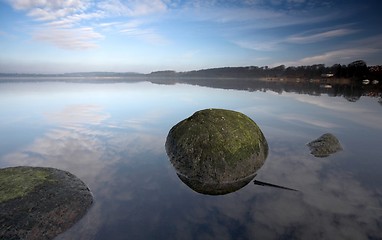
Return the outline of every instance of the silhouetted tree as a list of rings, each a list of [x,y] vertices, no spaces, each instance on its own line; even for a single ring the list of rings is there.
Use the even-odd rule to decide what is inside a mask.
[[[360,79],[365,78],[368,74],[368,69],[366,64],[367,63],[362,60],[358,60],[353,62],[348,65],[348,77],[350,77],[356,79]]]

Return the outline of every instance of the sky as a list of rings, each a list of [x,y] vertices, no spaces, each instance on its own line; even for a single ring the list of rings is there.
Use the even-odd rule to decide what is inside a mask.
[[[319,64],[330,66],[336,63],[347,64],[360,59],[365,61],[369,65],[382,65],[382,1],[376,0],[248,0],[192,0],[101,0],[97,1],[79,0],[0,0],[0,73],[59,73],[101,71],[116,72],[133,72],[148,73],[152,71],[166,70],[185,71],[218,67],[234,66],[267,66],[272,67],[280,65],[293,66]]]

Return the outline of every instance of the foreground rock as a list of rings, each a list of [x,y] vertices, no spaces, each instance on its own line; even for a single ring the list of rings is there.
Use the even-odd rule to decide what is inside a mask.
[[[80,180],[69,172],[51,168],[27,167],[15,167],[11,168],[0,169],[0,239],[52,239],[69,228],[83,216],[91,205],[93,201],[92,196],[87,186]]]
[[[263,134],[255,122],[245,115],[241,113],[233,111],[220,109],[207,109],[196,112],[190,117],[176,124],[169,132],[166,142],[166,150],[171,162],[175,168],[180,179],[190,187],[199,193],[210,194],[224,194],[238,190],[252,180],[256,172],[264,163],[268,153],[268,147],[267,142]]]
[[[342,150],[342,147],[339,141],[333,134],[327,133],[326,133],[317,139],[307,144],[311,150],[311,154],[315,156],[316,157],[326,157],[332,154]]]

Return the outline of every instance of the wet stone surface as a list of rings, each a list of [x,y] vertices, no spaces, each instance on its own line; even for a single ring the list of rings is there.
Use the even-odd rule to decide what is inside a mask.
[[[307,144],[307,145],[310,149],[312,155],[316,157],[327,157],[330,155],[342,150],[342,147],[339,141],[334,135],[330,133],[326,133],[321,136],[317,139]]]
[[[255,173],[264,163],[268,153],[268,147],[266,139],[260,129],[254,121],[242,113],[221,109],[205,109],[195,113],[190,117],[176,124],[169,132],[166,142],[166,150],[171,162],[176,170],[179,177],[183,182],[197,192],[205,194],[225,194],[239,189],[247,184],[253,178]]]
[[[93,198],[89,189],[82,181],[72,174],[68,172],[52,168],[30,167],[13,167],[9,168],[0,169],[0,201],[0,239],[27,239],[31,240],[38,239],[52,239],[69,228],[81,218],[87,211],[93,202]]]

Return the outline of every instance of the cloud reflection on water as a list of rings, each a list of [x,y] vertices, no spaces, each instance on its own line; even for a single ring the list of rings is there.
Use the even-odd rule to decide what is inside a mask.
[[[279,117],[284,120],[294,122],[297,124],[301,124],[302,123],[310,125],[317,127],[324,128],[336,128],[340,127],[336,124],[328,122],[307,116],[300,114],[286,114]]]
[[[71,105],[58,112],[48,113],[45,114],[50,123],[56,126],[51,129],[42,136],[34,140],[32,144],[20,151],[12,153],[4,157],[5,162],[9,165],[20,165],[43,166],[54,167],[72,171],[75,174],[85,180],[90,184],[95,181],[99,177],[99,173],[104,170],[107,166],[112,165],[122,160],[122,156],[133,155],[148,149],[158,151],[162,151],[161,146],[163,139],[157,136],[148,134],[142,134],[134,132],[116,131],[112,128],[107,128],[105,122],[111,116],[103,111],[100,106],[90,105]]]
[[[287,152],[282,148],[272,148],[272,153],[263,173],[263,178],[270,179],[301,190],[301,194],[292,194],[285,192],[274,193],[264,189],[263,201],[256,201],[256,205],[261,209],[256,218],[261,224],[267,226],[269,237],[273,238],[284,235],[299,239],[367,239],[372,236],[378,237],[380,232],[379,225],[382,221],[381,212],[374,212],[372,207],[380,207],[379,197],[373,189],[367,189],[358,182],[351,173],[347,173],[335,168],[331,167],[338,160],[334,157],[323,159],[315,159],[310,156],[294,151]],[[273,222],[272,227],[266,222]]]
[[[81,239],[92,239],[101,226],[105,222],[103,212],[106,207],[103,202],[112,201],[122,201],[137,200],[134,191],[135,187],[130,191],[126,189],[121,190],[120,186],[134,185],[136,181],[129,178],[119,178],[118,166],[131,166],[135,164],[140,154],[146,152],[157,154],[164,152],[163,148],[164,140],[161,135],[143,133],[129,130],[129,126],[118,128],[107,123],[110,117],[100,106],[92,105],[71,105],[58,112],[45,113],[46,118],[53,127],[42,136],[35,139],[33,143],[19,151],[3,156],[2,163],[8,166],[20,165],[54,167],[72,172],[87,184],[95,195],[96,202],[88,214],[92,218],[86,217],[82,220]],[[149,120],[152,116],[152,112],[146,116]],[[141,123],[140,131],[145,126]],[[146,183],[146,187],[150,187],[150,183]],[[137,179],[141,182],[145,179]],[[123,123],[119,126],[127,125]],[[75,236],[79,235],[78,231]]]
[[[54,123],[60,126],[67,128],[80,128],[86,125],[98,125],[102,123],[105,119],[111,118],[109,114],[102,112],[102,107],[95,105],[69,105],[62,110],[57,112],[49,113],[45,114],[49,122]]]
[[[375,211],[375,207],[380,208],[379,196],[372,190],[364,187],[350,174],[337,170],[328,171],[326,167],[330,166],[337,159],[332,158],[326,159],[314,159],[306,154],[301,154],[300,149],[292,149],[285,146],[281,141],[280,146],[271,148],[271,154],[263,169],[259,171],[258,179],[271,181],[299,189],[301,192],[294,192],[278,190],[257,186],[248,186],[243,190],[223,197],[219,200],[205,198],[195,207],[187,218],[179,221],[187,221],[183,225],[191,226],[204,224],[209,226],[209,230],[202,233],[208,238],[219,236],[219,239],[251,239],[255,238],[264,239],[365,239],[371,237],[380,238],[380,227],[382,211]],[[235,230],[238,225],[241,232],[234,236],[228,234],[227,230]]]
[[[127,236],[137,239],[236,239],[358,239],[379,238],[382,221],[381,201],[382,189],[365,185],[357,175],[341,167],[363,159],[359,156],[345,151],[322,160],[311,156],[305,144],[310,138],[330,127],[337,131],[349,127],[349,122],[378,118],[371,110],[351,104],[339,105],[333,102],[337,98],[319,97],[290,94],[276,95],[261,93],[253,93],[182,86],[173,101],[166,102],[168,110],[179,104],[177,100],[192,90],[196,92],[203,90],[203,97],[211,90],[210,98],[201,98],[195,103],[185,102],[182,107],[174,108],[182,112],[170,116],[169,122],[176,122],[187,114],[191,114],[195,108],[206,108],[212,106],[226,106],[244,112],[254,119],[264,131],[270,147],[270,153],[264,166],[259,170],[257,179],[297,189],[301,192],[286,191],[249,184],[239,191],[227,195],[216,197],[197,194],[180,182],[165,153],[164,144],[168,124],[163,118],[167,113],[146,102],[145,109],[136,110],[119,106],[125,111],[131,111],[128,117],[113,114],[108,108],[100,105],[79,104],[69,105],[60,111],[44,112],[49,124],[47,132],[33,141],[30,145],[1,159],[1,163],[10,166],[18,165],[49,166],[71,171],[89,185],[95,195],[95,204],[86,216],[73,228],[57,239],[123,239]],[[378,132],[380,128],[363,123],[361,130],[371,128]],[[342,118],[343,125],[329,117],[332,115]],[[118,87],[121,96],[126,94]],[[348,141],[349,148],[356,147]],[[115,93],[108,88],[107,93]]]
[[[86,166],[92,170],[87,172],[98,172],[103,168],[103,164],[101,160],[105,150],[105,147],[100,140],[95,137],[101,133],[86,126],[89,125],[100,125],[109,115],[99,112],[101,107],[90,105],[74,105],[64,108],[62,111],[45,114],[50,124],[57,126],[48,131],[41,137],[35,139],[33,143],[22,150],[18,152],[12,153],[5,157],[5,161],[12,165],[22,165],[43,166],[54,167],[69,170],[75,169],[80,172],[81,166]]]
[[[382,129],[381,120],[378,113],[372,105],[377,104],[369,98],[362,98],[357,102],[349,104],[346,99],[340,98],[327,98],[286,93],[285,92],[284,96],[295,99],[300,102],[309,104],[317,107],[321,109],[326,109],[332,111],[332,117],[336,116],[341,119],[345,119],[358,124],[373,128]]]

